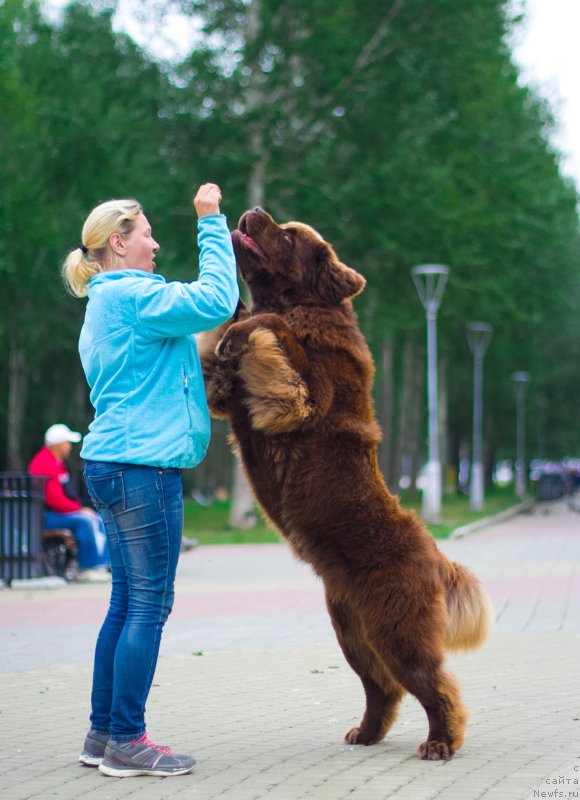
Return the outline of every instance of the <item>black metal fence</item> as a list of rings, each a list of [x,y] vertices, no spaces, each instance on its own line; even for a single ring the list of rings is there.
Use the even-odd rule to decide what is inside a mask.
[[[43,541],[42,536],[44,516],[44,479],[21,472],[0,472],[0,579],[9,582],[13,579],[32,578],[44,575],[43,558]]]

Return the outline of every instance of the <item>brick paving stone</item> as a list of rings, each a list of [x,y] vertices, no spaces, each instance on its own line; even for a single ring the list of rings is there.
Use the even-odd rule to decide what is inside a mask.
[[[580,753],[580,669],[580,517],[561,503],[480,531],[465,538],[440,543],[446,554],[474,568],[487,586],[499,616],[495,631],[483,650],[449,658],[450,669],[458,676],[470,714],[465,745],[450,763],[421,763],[413,754],[427,732],[426,716],[414,698],[404,698],[398,720],[384,742],[369,748],[346,745],[341,737],[358,721],[363,710],[363,687],[344,661],[327,618],[321,585],[306,566],[295,561],[283,545],[200,548],[181,558],[175,611],[169,621],[148,708],[148,729],[153,740],[196,755],[199,763],[193,774],[167,780],[148,778],[112,780],[76,761],[87,727],[92,650],[108,594],[102,586],[68,586],[60,592],[0,592],[0,797],[4,800],[105,800],[187,798],[198,800],[359,800],[516,800]]]

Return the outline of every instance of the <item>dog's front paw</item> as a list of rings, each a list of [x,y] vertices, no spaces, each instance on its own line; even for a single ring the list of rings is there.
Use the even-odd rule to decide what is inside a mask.
[[[429,740],[419,745],[416,752],[418,757],[423,760],[437,761],[438,760],[449,760],[453,754],[449,747],[445,742],[436,740]]]

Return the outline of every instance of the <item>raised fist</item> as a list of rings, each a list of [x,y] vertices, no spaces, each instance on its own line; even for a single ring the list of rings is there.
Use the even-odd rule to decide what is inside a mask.
[[[211,183],[207,183],[200,186],[193,201],[194,206],[198,216],[199,217],[212,214],[220,214],[219,204],[221,200],[221,192],[219,186]]]

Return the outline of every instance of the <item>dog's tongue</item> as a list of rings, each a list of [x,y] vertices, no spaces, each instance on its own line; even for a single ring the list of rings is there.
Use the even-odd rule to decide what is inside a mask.
[[[259,256],[263,256],[264,252],[258,243],[251,237],[239,230],[234,231],[232,235],[236,234],[237,240],[241,243],[243,247],[252,251]]]

